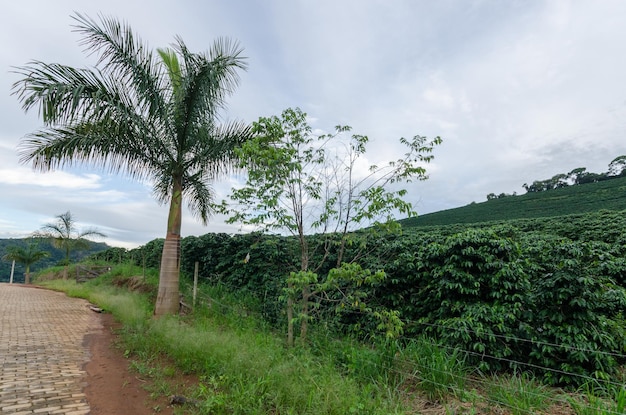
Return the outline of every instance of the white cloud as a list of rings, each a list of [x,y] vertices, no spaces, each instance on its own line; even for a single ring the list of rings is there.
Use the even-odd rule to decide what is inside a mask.
[[[100,175],[86,173],[86,174],[77,175],[61,171],[49,172],[44,174],[35,172],[29,169],[23,168],[14,168],[12,169],[0,169],[0,183],[11,185],[28,185],[44,187],[54,187],[60,189],[95,189],[101,187],[100,179]]]

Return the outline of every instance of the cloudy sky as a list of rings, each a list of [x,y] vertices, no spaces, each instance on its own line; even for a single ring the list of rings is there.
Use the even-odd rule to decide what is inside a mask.
[[[370,136],[369,162],[379,163],[402,155],[397,139],[416,135],[441,136],[445,142],[435,150],[435,161],[427,167],[431,179],[409,185],[409,198],[421,214],[485,201],[487,193],[523,193],[522,184],[584,166],[591,172],[605,172],[611,159],[626,153],[626,2],[619,0],[576,1],[540,0],[274,0],[138,1],[33,0],[26,2],[3,2],[0,13],[0,82],[0,238],[24,237],[69,209],[83,227],[97,227],[109,236],[104,241],[115,246],[134,247],[165,235],[167,208],[154,201],[150,188],[130,180],[89,169],[36,173],[27,165],[20,165],[15,148],[23,137],[42,126],[36,111],[25,115],[10,88],[19,77],[11,70],[33,59],[82,67],[95,63],[82,52],[79,35],[71,30],[73,11],[97,17],[99,13],[126,21],[152,48],[168,46],[178,34],[193,51],[206,51],[217,37],[225,36],[241,42],[249,65],[224,117],[252,122],[260,116],[277,115],[287,107],[300,107],[315,121],[313,127],[330,131],[336,124],[351,125],[353,132]],[[188,215],[183,219],[183,236],[236,231],[216,217],[206,228]],[[216,187],[226,193],[227,184]]]

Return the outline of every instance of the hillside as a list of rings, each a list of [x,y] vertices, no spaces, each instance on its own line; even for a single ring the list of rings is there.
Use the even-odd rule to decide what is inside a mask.
[[[621,211],[626,209],[626,176],[614,179],[599,182],[566,187],[549,191],[528,193],[521,195],[495,199],[480,203],[475,203],[462,207],[436,212],[399,221],[404,227],[437,226],[455,224],[464,224],[494,221],[551,217],[607,210]]]
[[[64,259],[65,255],[63,251],[53,247],[49,241],[44,239],[39,242],[39,249],[50,253],[49,257],[37,262],[30,267],[32,272],[54,266]],[[8,282],[10,278],[11,266],[11,261],[2,260],[6,252],[6,248],[10,246],[25,246],[27,239],[0,239],[0,282]],[[77,261],[94,253],[110,248],[106,243],[100,242],[90,242],[90,250],[75,251],[70,254],[71,261]],[[24,267],[20,264],[16,263],[14,273],[14,282],[24,282]]]

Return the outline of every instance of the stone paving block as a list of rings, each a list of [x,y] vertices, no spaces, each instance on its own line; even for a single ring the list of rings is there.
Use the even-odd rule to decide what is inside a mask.
[[[46,407],[33,410],[33,413],[47,414],[56,411],[61,411],[63,407],[59,406],[46,406]]]
[[[8,413],[10,412],[14,412],[17,410],[21,409],[25,409],[31,406],[31,404],[29,403],[23,403],[21,404],[15,404],[7,406],[1,406],[0,409],[1,410]]]
[[[61,293],[14,284],[0,284],[0,413],[15,415],[35,414],[87,415],[90,410],[83,392],[85,373],[83,369],[84,364],[89,361],[89,350],[84,344],[84,339],[87,334],[102,329],[99,316],[90,310],[85,300],[70,298]]]

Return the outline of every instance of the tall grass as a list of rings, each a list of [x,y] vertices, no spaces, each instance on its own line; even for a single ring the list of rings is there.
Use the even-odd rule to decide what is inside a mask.
[[[287,349],[282,338],[248,315],[253,311],[249,305],[232,303],[228,306],[224,301],[236,301],[232,295],[220,298],[220,309],[216,311],[203,304],[191,316],[154,319],[150,317],[149,293],[140,295],[109,284],[121,275],[113,269],[111,274],[80,285],[72,281],[55,280],[45,283],[48,287],[65,291],[70,295],[86,298],[112,313],[123,323],[122,338],[126,355],[154,363],[158,355],[167,355],[180,372],[197,374],[201,382],[187,393],[199,403],[184,413],[217,414],[389,414],[402,413],[399,402],[389,399],[389,392],[379,384],[368,384],[340,371],[329,359],[318,357],[307,348]],[[135,364],[147,372],[146,364]],[[205,289],[203,296],[209,295]]]
[[[568,400],[576,415],[621,415],[626,414],[626,386],[620,388],[616,388],[608,393],[604,390],[598,390],[587,385],[583,390],[582,396],[570,397]]]
[[[533,376],[526,373],[510,375],[495,376],[487,388],[487,398],[492,402],[497,404],[514,415],[523,415],[532,413],[536,410],[546,408],[551,398],[551,394],[547,387],[539,383]]]
[[[470,413],[493,407],[510,414],[545,412],[555,405],[580,415],[623,414],[626,408],[626,391],[622,389],[609,396],[598,397],[607,391],[588,390],[577,396],[566,399],[557,391],[543,386],[530,375],[492,376],[471,375],[462,353],[426,338],[368,344],[346,338],[338,339],[322,329],[311,333],[311,342],[307,347],[286,348],[283,333],[277,333],[260,318],[261,304],[241,294],[219,287],[200,286],[196,307],[189,315],[152,319],[152,306],[157,282],[155,274],[140,275],[134,267],[121,266],[112,268],[110,273],[83,284],[61,280],[41,282],[47,286],[89,300],[110,312],[124,325],[121,335],[125,355],[142,377],[152,377],[156,384],[152,393],[167,394],[172,390],[165,382],[173,372],[194,373],[200,382],[184,392],[195,404],[183,408],[185,414],[385,414],[418,413],[422,407],[439,407],[442,413]],[[166,369],[155,367],[164,355],[168,357]],[[183,294],[190,295],[184,283]]]
[[[455,349],[451,350],[441,346],[434,340],[423,337],[410,341],[401,352],[402,366],[402,373],[406,373],[407,381],[416,383],[419,390],[426,395],[427,399],[432,402],[444,402],[448,396],[462,398],[469,370],[465,363],[464,355]]]
[[[181,371],[198,374],[203,381],[193,393],[202,403],[203,413],[245,414],[250,413],[339,414],[357,413],[370,414],[388,414],[397,412],[397,404],[384,400],[384,392],[374,387],[365,388],[354,379],[340,375],[334,366],[317,358],[305,350],[289,350],[284,347],[283,340],[267,332],[237,329],[232,329],[208,318],[196,318],[185,322],[175,316],[152,321],[146,332],[126,333],[126,343],[137,353],[147,355],[158,353],[166,353]]]
[[[78,284],[72,279],[65,280],[61,279],[37,281],[37,284],[52,289],[65,292],[69,296],[83,298],[95,304],[114,315],[116,319],[125,325],[133,325],[145,323],[151,313],[151,306],[148,294],[141,295],[136,293],[131,292],[122,287],[116,286],[110,282],[117,276],[121,275],[122,270],[127,270],[129,266],[123,265],[122,266],[114,267],[108,275],[93,280],[82,284]]]

